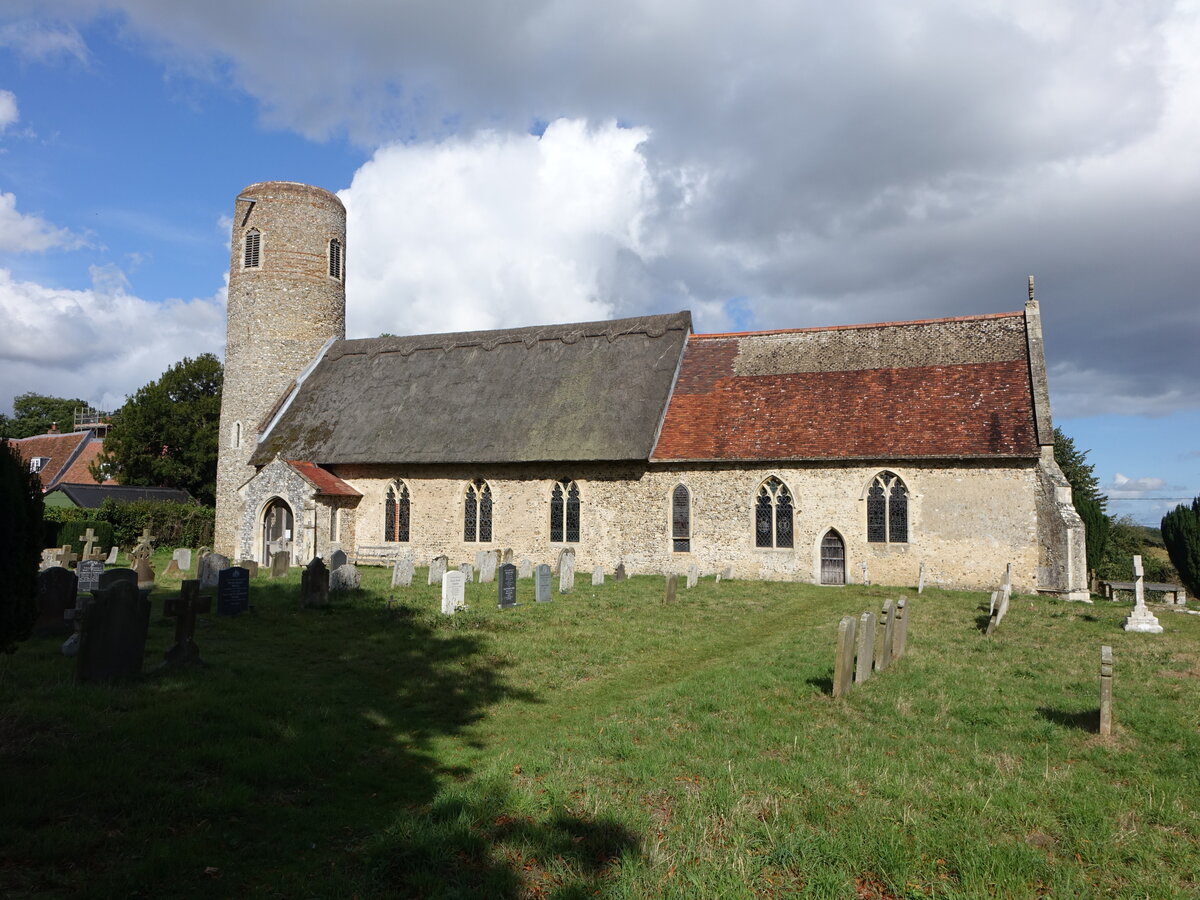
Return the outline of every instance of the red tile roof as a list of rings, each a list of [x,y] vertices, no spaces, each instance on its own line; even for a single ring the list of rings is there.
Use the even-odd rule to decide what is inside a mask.
[[[79,432],[46,434],[20,439],[10,439],[9,443],[17,448],[22,460],[27,466],[31,459],[40,457],[49,459],[38,473],[44,490],[48,490],[61,479],[65,470],[70,467],[76,455],[93,436],[89,430]]]
[[[318,495],[360,497],[361,493],[333,474],[311,462],[294,460],[287,460],[288,464],[303,477],[316,487]]]
[[[100,484],[113,485],[117,482],[111,478],[101,482],[97,481],[91,474],[89,467],[103,449],[103,439],[93,438],[82,450],[60,479],[62,483],[83,484]]]

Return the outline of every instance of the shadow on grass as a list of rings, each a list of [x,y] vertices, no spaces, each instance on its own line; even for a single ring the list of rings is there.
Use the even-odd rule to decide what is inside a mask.
[[[823,694],[832,695],[833,691],[833,683],[832,674],[824,676],[814,676],[806,679],[806,683],[815,688]]]
[[[1099,719],[1100,713],[1099,708],[1073,712],[1040,706],[1037,711],[1043,718],[1059,726],[1097,733],[1099,732]]]

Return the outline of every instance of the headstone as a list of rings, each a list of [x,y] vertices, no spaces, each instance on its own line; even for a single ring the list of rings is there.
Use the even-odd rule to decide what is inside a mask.
[[[919,567],[919,574],[917,591],[920,595],[923,591],[925,575],[925,564],[922,560]]]
[[[862,576],[862,584],[866,587],[871,585],[868,563],[864,561],[860,564]]]
[[[1110,735],[1112,730],[1112,696],[1113,662],[1112,646],[1102,645],[1101,650],[1100,683],[1100,705],[1099,734],[1104,735]]]
[[[477,550],[475,554],[474,569],[475,572],[481,572],[484,565],[484,559],[487,551],[483,550]]]
[[[688,568],[686,585],[689,590],[697,585],[699,576],[699,570],[697,566],[693,564]]]
[[[95,599],[86,605],[82,613],[81,633],[76,661],[76,679],[82,683],[114,683],[134,678],[141,674],[150,612],[150,601],[142,596],[136,586],[122,579],[110,587],[104,587],[95,592]]]
[[[465,576],[466,583],[471,583],[474,579],[475,570],[471,563],[465,562],[460,565],[458,570]]]
[[[596,566],[593,571],[592,576],[592,586],[602,586],[605,581],[605,572],[603,566]]]
[[[1004,585],[1008,587],[1011,593],[1013,564],[1010,561],[1006,566]]]
[[[519,568],[519,578],[524,579],[533,578],[533,567],[531,562],[528,558],[524,558],[520,561]]]
[[[462,571],[453,571],[444,573],[441,579],[442,588],[441,599],[441,612],[445,615],[452,615],[457,609],[465,607],[465,589],[466,577]]]
[[[82,537],[84,542],[82,549],[81,558],[86,559],[90,558],[93,554],[97,537],[94,532],[93,528],[89,526]]]
[[[406,555],[397,559],[393,567],[391,582],[393,588],[402,586],[407,587],[411,586],[414,574],[414,566],[413,557]]]
[[[570,547],[561,549],[557,557],[554,569],[555,573],[561,575],[563,567],[565,561],[569,558],[573,569],[574,565],[575,557],[575,550]]]
[[[45,569],[50,567],[59,565],[59,558],[60,550],[57,548],[42,549],[40,569]]]
[[[512,548],[505,548],[501,556],[501,564],[512,564],[514,555]]]
[[[172,558],[168,563],[167,567],[164,572],[164,575],[175,575],[182,574],[178,563],[176,559]]]
[[[270,558],[270,578],[286,577],[291,565],[291,555],[289,551],[281,550],[272,554]],[[203,565],[204,560],[201,560],[201,565]]]
[[[499,555],[499,551],[486,551],[482,557],[482,564],[480,568],[479,579],[480,583],[490,583],[494,581],[496,577],[497,565],[497,559]]]
[[[83,560],[78,563],[75,574],[78,578],[78,592],[89,592],[99,589],[101,576],[105,570],[104,562],[97,560]]]
[[[878,647],[876,653],[875,667],[876,671],[884,671],[889,667],[892,660],[892,656],[895,628],[895,604],[893,600],[888,599],[883,602],[880,624],[883,630],[883,638]]]
[[[498,604],[501,609],[515,607],[517,603],[516,595],[517,591],[516,587],[517,577],[516,567],[510,563],[500,565],[498,572]]]
[[[1158,634],[1163,632],[1163,628],[1157,619],[1145,605],[1144,576],[1141,556],[1136,554],[1133,558],[1134,564],[1135,586],[1135,606],[1131,614],[1126,619],[1123,625],[1124,630],[1134,632]]]
[[[447,572],[448,558],[444,555],[439,555],[434,557],[431,561],[428,572],[428,584],[432,585],[436,584],[441,586],[443,575]]]
[[[33,635],[38,637],[69,634],[75,629],[65,614],[76,605],[77,587],[77,574],[63,567],[53,566],[38,573],[37,603],[38,617],[33,627]]]
[[[217,598],[217,614],[221,616],[236,616],[249,609],[249,587],[250,573],[248,569],[240,566],[233,566],[221,571],[218,575]]]
[[[190,548],[178,548],[174,551],[172,559],[177,563],[179,570],[188,571],[191,569],[192,559],[192,554]]]
[[[110,588],[119,583],[127,583],[136,588],[138,584],[138,579],[137,574],[132,568],[115,568],[113,569],[107,569],[101,574],[99,582],[99,590]]]
[[[110,548],[108,556],[105,561],[107,565],[116,565],[119,552],[119,546],[115,545]]]
[[[856,622],[853,616],[844,616],[839,624],[835,658],[835,663],[833,681],[833,694],[834,698],[842,696],[848,692],[853,682]]]
[[[346,563],[333,570],[330,574],[329,586],[330,592],[341,592],[361,589],[361,574],[354,564]]]
[[[624,582],[627,578],[626,568],[623,562],[619,562],[615,570],[613,578],[614,582]]]
[[[194,640],[197,614],[208,613],[211,609],[211,596],[200,596],[200,581],[195,579],[187,579],[182,582],[179,597],[167,597],[164,606],[164,616],[176,618],[175,644],[165,652],[166,663],[170,666],[179,666],[201,662],[199,649]],[[219,573],[222,577],[233,569],[228,568]],[[239,570],[244,574],[245,570]]]
[[[907,598],[902,595],[897,602],[895,608],[895,626],[893,642],[893,659],[897,660],[903,657],[906,651],[907,631]]]
[[[237,564],[241,567],[246,569],[249,574],[248,576],[251,580],[257,578],[259,571],[259,563],[255,560],[243,559]]]
[[[201,589],[216,588],[218,583],[218,574],[222,570],[230,567],[230,560],[222,554],[216,553],[209,553],[200,563],[197,574]]]
[[[137,576],[137,585],[140,590],[147,591],[153,589],[155,582],[155,573],[147,557],[135,557],[133,569]]]
[[[130,553],[132,559],[144,558],[149,559],[153,552],[152,543],[155,537],[150,534],[150,530],[147,526],[143,531],[137,542]]]
[[[201,547],[196,551],[195,558],[197,572],[199,571],[199,567],[201,562],[205,556],[212,552],[211,548],[207,547]],[[270,554],[268,554],[268,559],[270,559]]]
[[[664,605],[673,604],[676,599],[678,578],[678,574],[670,574],[666,579],[665,590],[663,602]]]
[[[875,650],[876,624],[875,615],[869,611],[861,614],[857,631],[857,642],[856,665],[854,677],[855,684],[866,681],[872,676]]]
[[[73,551],[70,545],[64,545],[61,549],[58,555],[58,564],[65,568],[69,568],[73,566],[79,558]]]
[[[330,583],[330,574],[321,557],[315,557],[301,573],[301,589],[300,598],[302,608],[318,608],[327,606]]]
[[[539,564],[536,569],[535,584],[535,598],[536,602],[541,603],[551,602],[552,596],[552,578],[551,567],[547,564]]]
[[[727,567],[721,572],[723,580],[729,580],[733,578],[732,570],[731,566]]]
[[[328,566],[331,572],[336,572],[336,570],[348,563],[348,556],[342,549],[337,549],[332,552]]]
[[[564,594],[573,590],[575,573],[575,554],[573,550],[569,550],[560,555],[560,567],[559,574],[560,578],[559,591]]]

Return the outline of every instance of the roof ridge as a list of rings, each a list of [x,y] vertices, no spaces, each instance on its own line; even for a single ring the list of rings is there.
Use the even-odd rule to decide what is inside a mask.
[[[716,333],[695,333],[689,336],[689,340],[694,339],[733,338],[846,330],[850,330],[977,321],[1023,316],[1023,311],[961,316],[855,324],[834,325],[787,329]]]

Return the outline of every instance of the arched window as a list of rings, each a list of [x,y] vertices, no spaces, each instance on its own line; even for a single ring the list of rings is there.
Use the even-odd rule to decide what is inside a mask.
[[[678,484],[672,492],[671,512],[673,552],[690,552],[690,493],[684,485]]]
[[[385,521],[384,540],[390,542],[408,542],[410,538],[410,497],[408,488],[403,482],[399,481],[389,486],[385,503]]]
[[[570,479],[562,479],[555,482],[552,491],[550,507],[550,542],[562,542],[577,543],[580,538],[580,495],[576,483]]]
[[[468,486],[464,501],[464,542],[490,542],[492,538],[492,497],[490,487],[481,479],[477,479]]]
[[[336,238],[332,238],[329,243],[328,255],[329,265],[329,275],[334,278],[340,280],[342,276],[342,270],[343,266],[342,257],[342,247],[340,241]]]
[[[873,481],[867,495],[867,542],[884,543],[906,543],[908,539],[908,491],[902,480],[889,470],[878,474]]]
[[[755,508],[755,547],[766,548],[790,548],[794,547],[793,526],[793,503],[789,488],[780,480],[773,476],[762,483],[758,491]]]
[[[260,257],[261,235],[257,229],[251,229],[245,234],[244,243],[244,260],[243,264],[245,268],[255,268],[260,267]]]

